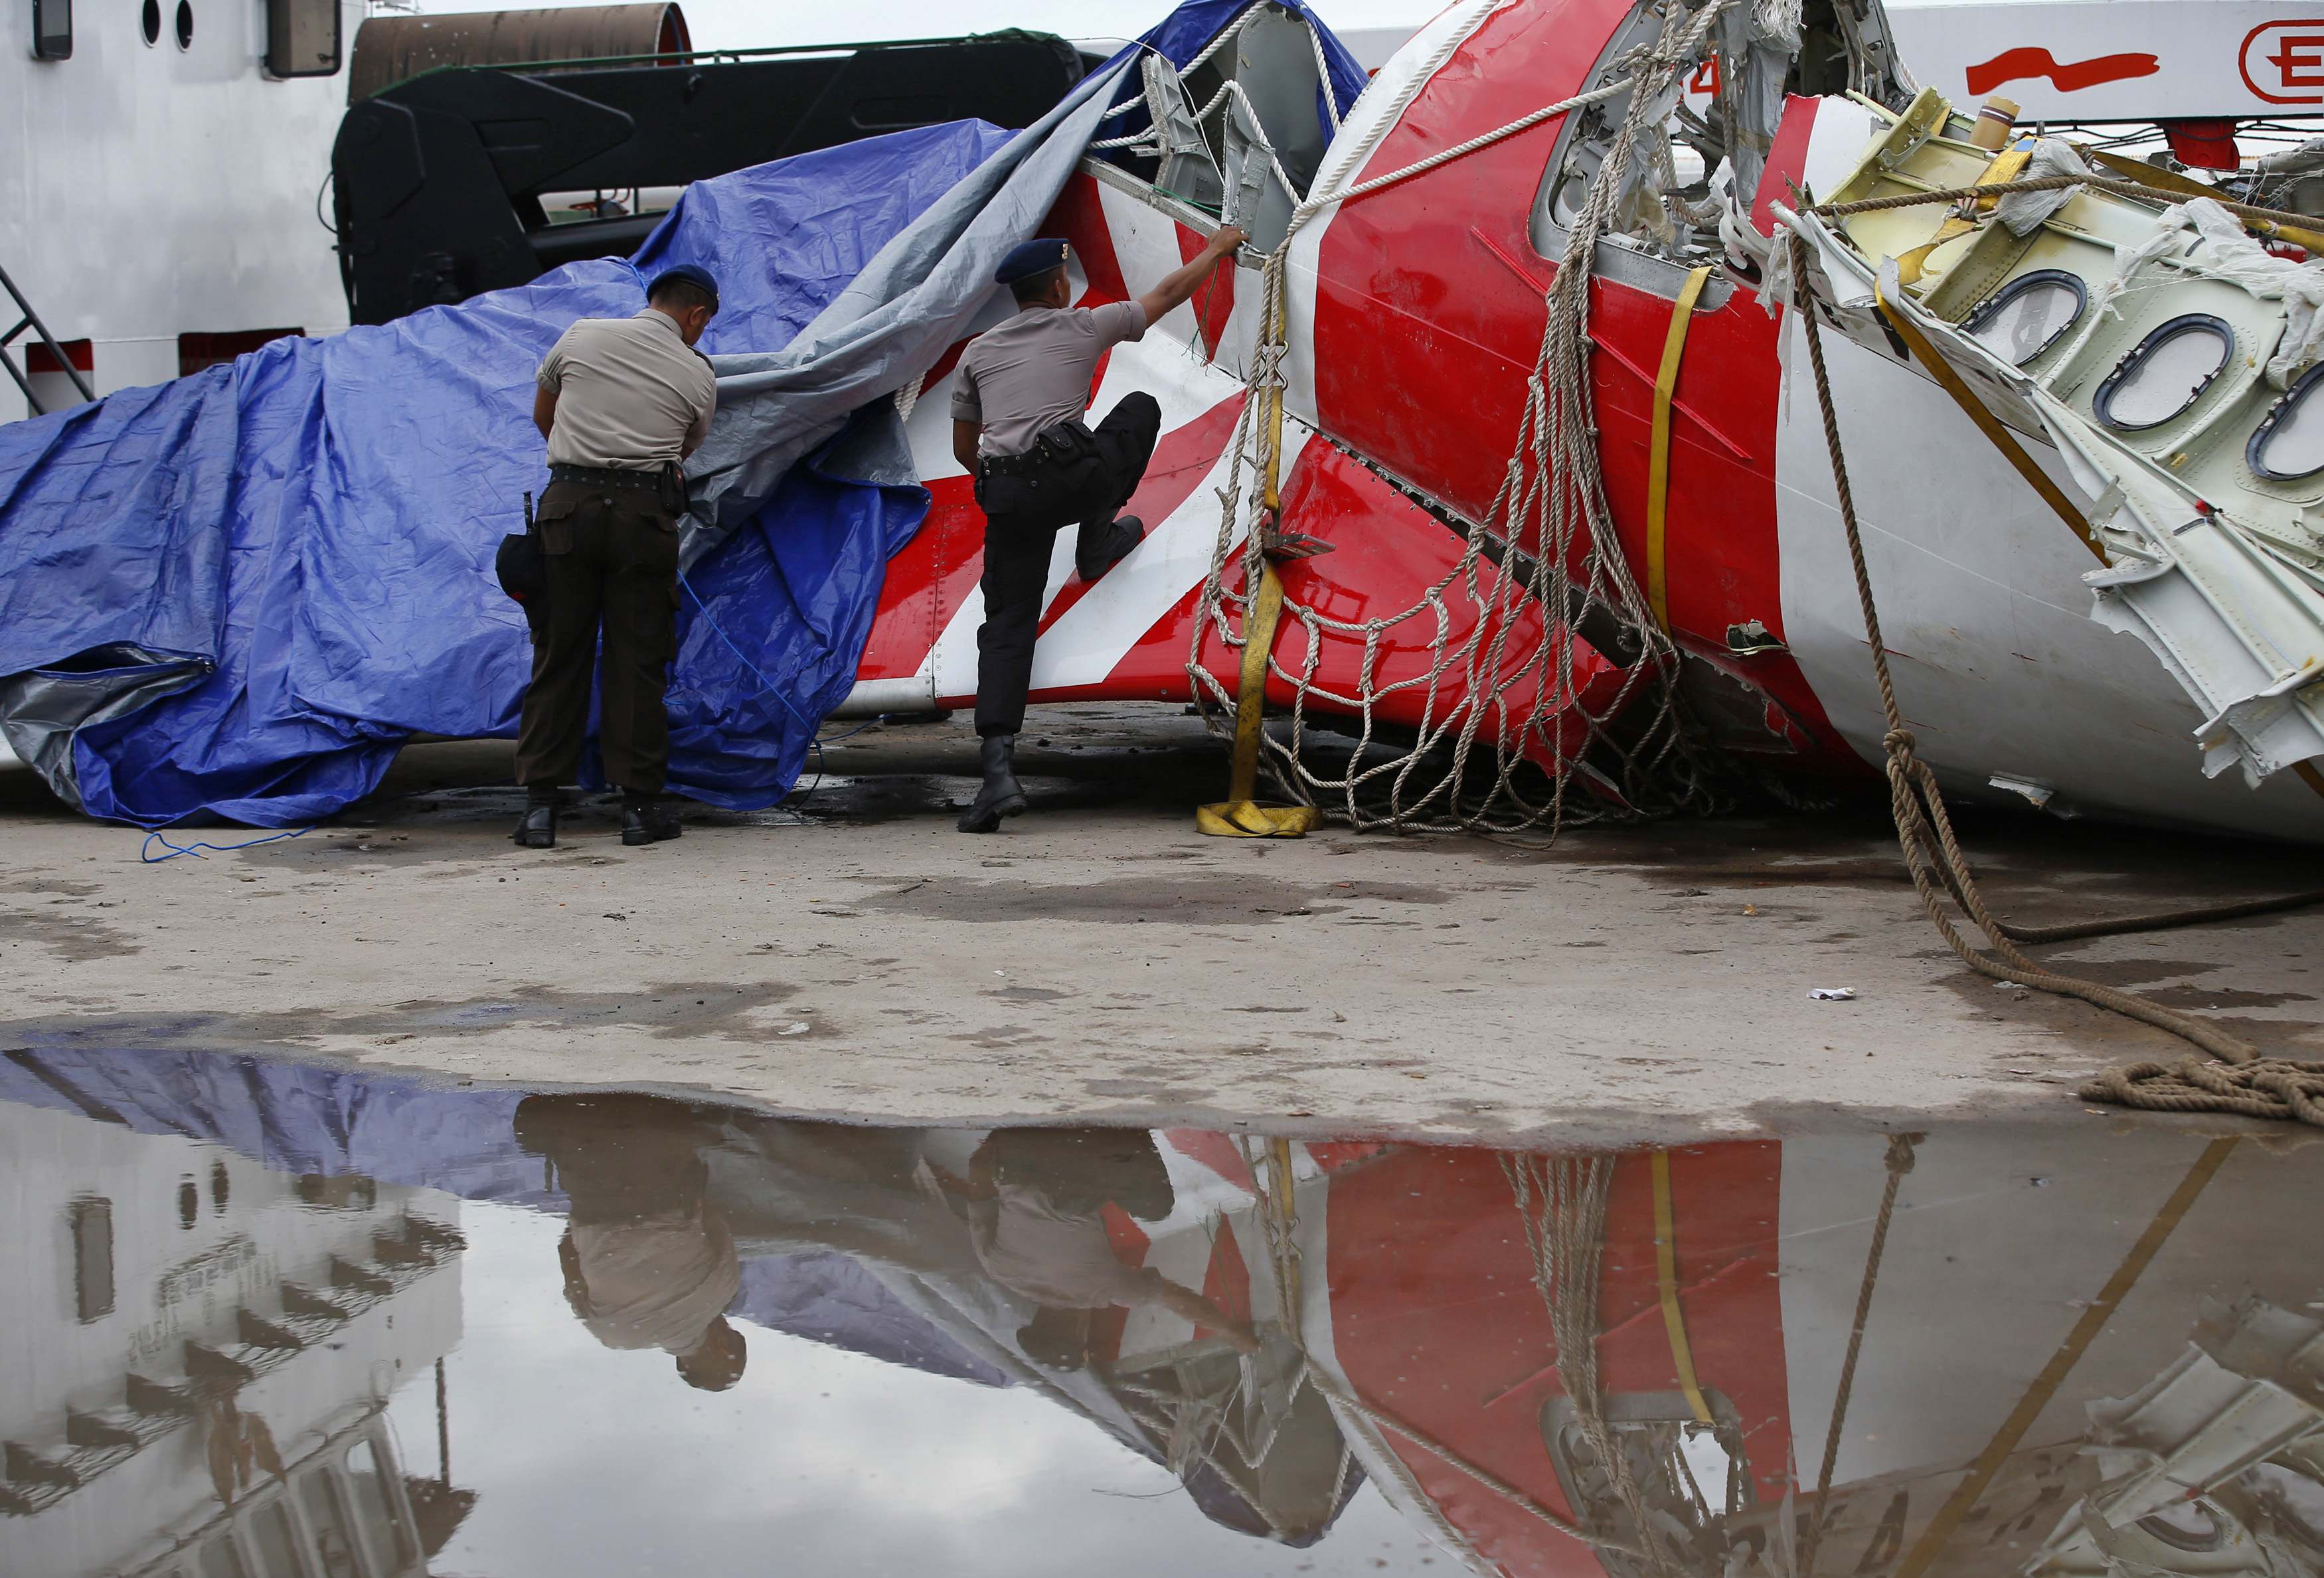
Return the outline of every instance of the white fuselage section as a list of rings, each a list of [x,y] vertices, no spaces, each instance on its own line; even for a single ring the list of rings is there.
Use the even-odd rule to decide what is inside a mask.
[[[325,215],[330,148],[346,104],[346,75],[281,80],[264,75],[265,6],[257,0],[190,0],[191,43],[178,46],[176,0],[162,3],[158,42],[145,43],[137,0],[78,6],[71,58],[42,61],[30,53],[31,5],[11,12],[0,69],[0,265],[75,359],[85,354],[97,393],[166,381],[180,374],[181,337],[290,328],[320,336],[346,328],[349,319]],[[77,398],[63,375],[51,370],[37,386],[51,409]],[[14,380],[0,377],[0,421],[29,414]],[[357,0],[343,5],[344,48],[349,51],[364,8]],[[0,299],[0,328],[17,320],[12,303]],[[23,368],[29,333],[8,348]]]

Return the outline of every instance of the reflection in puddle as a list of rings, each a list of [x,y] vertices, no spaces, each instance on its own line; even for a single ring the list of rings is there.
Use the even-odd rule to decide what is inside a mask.
[[[1146,1574],[1466,1571],[1516,1574],[2297,1574],[2324,1567],[2324,1284],[2315,1211],[2324,1149],[2130,1123],[1745,1141],[1609,1156],[1290,1140],[1192,1130],[878,1130],[631,1095],[519,1095],[205,1055],[15,1051],[1,1058],[0,1571],[30,1578],[118,1573],[189,1578],[341,1578],[669,1571]]]

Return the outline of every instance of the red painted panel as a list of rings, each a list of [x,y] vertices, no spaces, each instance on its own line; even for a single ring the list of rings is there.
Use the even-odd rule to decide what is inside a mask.
[[[1552,122],[1342,208],[1322,243],[1315,333],[1318,411],[1327,431],[1465,513],[1483,516],[1501,486],[1545,320],[1541,294],[1554,267],[1533,250],[1527,225],[1559,125]],[[1783,637],[1773,444],[1780,383],[1776,326],[1740,288],[1720,312],[1699,314],[1691,326],[1675,401],[1665,554],[1674,630],[1697,650],[1723,651],[1729,626],[1755,619]],[[1514,9],[1491,18],[1420,95],[1365,169],[1376,176],[1496,126],[1576,88],[1626,8],[1611,0]],[[1664,295],[1601,281],[1592,291],[1593,376],[1602,471],[1626,560],[1642,583],[1653,385],[1673,305]],[[1756,658],[1748,673],[1804,729],[1821,761],[1861,771],[1788,655]],[[1812,101],[1794,101],[1761,192],[1782,192],[1800,173]]]
[[[1335,1352],[1349,1382],[1367,1403],[1493,1473],[1550,1509],[1570,1513],[1542,1434],[1543,1406],[1561,1393],[1550,1320],[1500,1157],[1489,1151],[1416,1147],[1334,1178],[1329,1200],[1328,1279]],[[1760,1499],[1780,1500],[1792,1448],[1775,1247],[1781,1150],[1777,1143],[1747,1141],[1674,1153],[1672,1173],[1681,1305],[1700,1382],[1734,1403]],[[1609,1204],[1598,1323],[1601,1388],[1609,1394],[1675,1393],[1678,1382],[1658,1296],[1648,1159],[1639,1154],[1618,1161]],[[1425,1492],[1498,1569],[1515,1575],[1599,1574],[1604,1570],[1586,1548],[1391,1428],[1384,1435]]]
[[[1231,1138],[1218,1131],[1183,1128],[1161,1130],[1161,1140],[1181,1154],[1202,1164],[1221,1177],[1248,1191],[1254,1188],[1249,1166]]]
[[[1251,1282],[1250,1271],[1231,1223],[1222,1219],[1214,1223],[1212,1252],[1206,1266],[1202,1292],[1222,1314],[1234,1321],[1248,1324],[1251,1317]],[[1197,1341],[1213,1334],[1215,1329],[1197,1324],[1194,1334]]]
[[[908,678],[918,671],[947,620],[982,572],[982,517],[970,495],[971,480],[964,475],[927,483],[932,497],[929,512],[918,532],[889,563],[873,622],[857,672],[858,680]]]
[[[1502,737],[1517,743],[1545,678],[1532,667],[1542,644],[1542,611],[1522,596],[1492,613],[1504,581],[1489,561],[1474,565],[1475,595],[1459,568],[1465,540],[1416,505],[1373,472],[1322,440],[1304,450],[1282,492],[1286,521],[1333,546],[1334,551],[1279,567],[1286,595],[1348,630],[1324,628],[1315,649],[1315,674],[1307,706],[1318,711],[1348,711],[1317,692],[1358,696],[1367,659],[1363,625],[1374,619],[1400,620],[1371,660],[1375,717],[1410,727],[1442,721],[1470,688],[1466,675],[1448,670],[1428,685],[1440,607],[1447,651],[1456,651],[1485,618],[1499,623],[1507,635],[1498,673],[1482,667],[1494,631],[1488,624],[1480,645],[1480,691],[1504,687],[1497,711],[1477,732],[1480,743]],[[1572,641],[1572,682],[1595,709],[1609,706],[1624,677],[1577,636]],[[1276,646],[1278,665],[1297,673],[1309,662],[1310,637],[1305,625],[1286,625]],[[1570,724],[1557,742],[1531,736],[1522,742],[1527,754],[1545,763],[1555,750],[1579,747],[1579,725]],[[1240,658],[1207,641],[1204,660],[1215,671],[1231,672]],[[1271,679],[1268,704],[1287,705],[1296,698],[1289,685]],[[1441,586],[1433,608],[1423,595]]]
[[[1320,247],[1321,282],[1314,330],[1318,408],[1324,429],[1467,513],[1483,514],[1499,486],[1545,320],[1539,289],[1496,256],[1531,261],[1528,214],[1563,118],[1556,119],[1339,208]],[[1575,90],[1628,8],[1627,0],[1572,0],[1566,5],[1513,7],[1490,16],[1416,97],[1361,171],[1374,177],[1498,127]]]
[[[62,375],[69,362],[70,367],[85,374],[93,373],[93,342],[86,337],[58,342],[59,349],[65,353],[62,361],[42,342],[32,341],[25,344],[25,369],[28,375],[43,374]]]

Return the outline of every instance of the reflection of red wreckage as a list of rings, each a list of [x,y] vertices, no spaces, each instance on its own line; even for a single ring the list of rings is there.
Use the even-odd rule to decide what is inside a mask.
[[[1272,1452],[1326,1463],[1332,1427],[1392,1503],[1478,1572],[1513,1574],[2268,1573],[2314,1570],[2324,1545],[2324,1327],[2311,1312],[2313,1245],[2284,1243],[2264,1199],[2282,1199],[2289,1161],[2183,1134],[1939,1137],[1736,1142],[1611,1158],[1528,1158],[1471,1149],[1257,1142],[1176,1130],[1162,1139],[1181,1204],[1151,1235],[1111,1209],[1117,1255],[1185,1281],[1259,1324],[1263,1350],[1240,1370],[1222,1339],[1148,1306],[1107,1322],[1091,1377],[1164,1438],[1150,1401],[1173,1397],[1187,1440],[1232,1422],[1247,1493],[1266,1507]],[[1599,1282],[1595,1302],[1563,1310],[1542,1290],[1539,1244],[1553,1291]],[[1200,1428],[1182,1417],[1204,1389],[1156,1384],[1207,1371],[1213,1383]],[[1840,1435],[1828,1495],[1815,1494],[1828,1432]],[[1842,1379],[1859,1294],[1868,1312],[1852,1374]],[[1560,1171],[1573,1191],[1552,1206],[1543,1192]],[[965,1298],[935,1306],[956,1333]],[[1277,1536],[1297,1535],[1278,1502],[1270,1517]],[[1876,1223],[1886,1246],[1865,1287]]]

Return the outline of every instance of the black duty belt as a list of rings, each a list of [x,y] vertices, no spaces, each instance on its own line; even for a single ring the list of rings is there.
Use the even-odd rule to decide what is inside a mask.
[[[1074,464],[1094,452],[1093,437],[1083,421],[1068,419],[1044,429],[1030,447],[1019,454],[982,457],[984,475],[1021,478],[1033,477],[1058,466]]]
[[[661,484],[661,469],[643,470],[622,468],[603,468],[567,464],[553,464],[548,468],[552,481],[575,484],[590,487],[612,487],[659,492]]]
[[[1014,455],[983,457],[982,463],[984,475],[1021,478],[1031,475],[1053,464],[1051,458],[1037,447],[1029,451]]]

